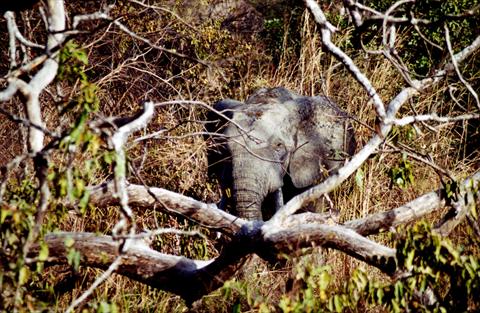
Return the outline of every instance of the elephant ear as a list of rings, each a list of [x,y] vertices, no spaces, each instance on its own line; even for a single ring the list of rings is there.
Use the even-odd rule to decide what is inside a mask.
[[[303,134],[297,134],[297,146],[290,159],[289,172],[293,185],[297,188],[303,188],[313,184],[319,181],[326,176],[326,169],[322,162],[322,157],[320,157],[326,153],[322,149],[319,138],[309,138]]]
[[[353,138],[353,134],[349,125],[347,115],[336,106],[329,98],[323,97],[302,97],[295,100],[296,108],[298,115],[298,125],[294,138],[295,144],[295,148],[290,157],[289,172],[294,186],[298,188],[303,188],[317,183],[324,179],[337,170],[343,163],[346,157],[354,151],[351,148]]]
[[[226,117],[232,119],[234,111],[240,109],[244,104],[241,102],[229,99],[225,99],[218,102],[213,106],[213,110],[210,110],[207,114],[207,118],[208,122],[205,126],[207,133],[204,138],[209,142],[209,147],[207,156],[209,165],[208,170],[208,175],[215,175],[222,178],[227,173],[223,173],[225,165],[225,156],[229,154],[225,139],[221,137],[213,135],[214,134],[223,132],[225,127],[228,123]]]
[[[226,117],[230,119],[233,118],[234,111],[244,105],[244,103],[235,100],[229,99],[223,99],[225,100],[218,101],[213,107],[214,110],[208,111],[207,118],[209,122],[206,127],[208,132],[213,133],[221,132],[222,128],[226,124],[227,120],[224,118]]]
[[[227,112],[231,112],[235,109],[243,105],[244,105],[244,103],[236,100],[230,99],[226,99],[219,101],[214,105],[214,109],[225,114],[230,114]]]
[[[221,115],[224,115],[229,118],[233,118],[233,112],[238,109],[242,106],[244,105],[244,103],[236,100],[228,99],[224,99],[219,101],[212,107],[218,112],[222,114],[220,115],[215,112],[213,112],[215,115],[220,117],[220,119],[224,120],[225,118]]]

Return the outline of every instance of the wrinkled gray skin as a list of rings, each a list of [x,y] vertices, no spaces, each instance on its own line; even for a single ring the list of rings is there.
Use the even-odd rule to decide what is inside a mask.
[[[283,88],[263,88],[258,90],[244,102],[227,99],[219,102],[213,107],[231,119],[233,123],[214,113],[208,118],[212,121],[206,130],[223,134],[223,136],[212,136],[215,146],[209,151],[210,173],[218,177],[221,183],[223,193],[220,205],[224,209],[230,207],[237,216],[250,220],[262,220],[267,216],[262,216],[262,206],[277,209],[287,200],[312,185],[316,184],[340,167],[348,156],[352,154],[355,147],[354,135],[346,114],[326,96],[308,97],[300,96]]]

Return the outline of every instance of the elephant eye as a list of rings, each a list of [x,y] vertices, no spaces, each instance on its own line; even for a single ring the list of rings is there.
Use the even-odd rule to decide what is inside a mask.
[[[284,146],[282,142],[278,142],[273,144],[273,148],[276,150],[278,150],[282,149],[283,145]]]

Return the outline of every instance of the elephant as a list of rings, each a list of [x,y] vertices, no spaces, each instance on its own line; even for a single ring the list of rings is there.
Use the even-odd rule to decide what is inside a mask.
[[[288,200],[297,194],[318,183],[336,171],[355,150],[355,137],[348,115],[343,111],[329,98],[325,96],[308,97],[299,95],[282,87],[258,89],[244,102],[228,99],[217,102],[208,116],[207,130],[213,143],[208,152],[209,174],[218,177],[223,195],[218,207],[231,210],[238,217],[254,221],[265,220]]]

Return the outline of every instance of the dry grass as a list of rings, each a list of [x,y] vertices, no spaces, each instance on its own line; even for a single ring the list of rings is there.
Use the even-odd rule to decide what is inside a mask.
[[[219,40],[210,44],[209,57],[219,62],[220,68],[206,68],[192,62],[172,60],[160,53],[137,45],[131,38],[113,33],[98,34],[96,44],[89,47],[90,72],[95,74],[94,82],[100,87],[99,96],[102,104],[99,116],[128,115],[137,110],[140,100],[147,98],[159,101],[178,99],[200,100],[210,103],[227,96],[241,100],[246,98],[251,91],[261,86],[283,86],[306,95],[324,94],[331,97],[357,120],[355,129],[359,148],[371,137],[375,119],[375,114],[364,90],[333,57],[323,51],[315,24],[309,15],[303,15],[300,56],[286,51],[277,67],[272,66],[260,42],[232,36],[219,29],[213,29]],[[171,106],[160,110],[146,131],[136,135],[142,135],[168,128],[167,135],[153,140],[132,144],[128,148],[129,160],[132,167],[131,180],[165,188],[209,202],[218,200],[217,186],[207,178],[206,145],[202,137],[189,135],[203,130],[204,111],[195,106]],[[390,185],[389,169],[396,166],[401,156],[397,153],[382,153],[368,160],[363,166],[363,187],[357,186],[353,177],[331,195],[335,205],[340,210],[342,222],[396,207],[440,186],[439,176],[429,167],[414,160],[415,184],[404,189]],[[274,307],[286,291],[286,280],[295,276],[294,265],[274,269],[257,260],[251,262],[237,279],[233,294],[227,299],[218,291],[202,299],[193,310],[200,312],[230,312],[236,299],[246,309],[257,311],[261,303],[267,303],[270,308]],[[115,274],[96,290],[92,302],[109,301],[116,304],[122,312],[183,312],[187,309],[178,297],[147,287]],[[460,148],[467,138],[464,129],[447,124],[433,131],[420,125],[421,132],[414,140],[403,142],[415,150],[430,155],[437,164],[449,169],[459,177],[471,172],[479,160],[465,160]],[[390,63],[374,56],[368,59],[358,57],[355,61],[371,81],[386,103],[400,90],[402,81]],[[109,233],[119,215],[116,207],[92,208],[83,216],[72,212],[62,224],[61,229],[71,231],[89,231]],[[450,112],[455,108],[445,100],[446,86],[441,86],[413,100],[410,108],[405,108],[401,113]],[[350,276],[353,270],[367,266],[339,252],[328,250],[313,255],[332,267],[336,288]],[[146,211],[135,209],[137,225],[141,230],[162,227],[192,228],[185,220],[166,216],[156,209]],[[0,137],[5,139],[0,155],[1,165],[24,148],[11,138],[20,137],[18,128],[9,121],[0,120]],[[71,292],[59,293],[55,310],[62,310],[92,282],[98,271],[82,268]],[[166,235],[155,242],[155,247],[164,252],[196,256],[195,241]],[[173,39],[163,29],[180,29],[178,21],[164,26],[161,21],[150,24],[156,31],[138,30],[146,35],[177,44],[187,42],[192,33],[176,34],[180,37]],[[72,122],[69,118],[59,116],[52,105],[45,113],[45,118],[49,126]],[[213,240],[206,243],[206,256],[215,256],[217,252]],[[337,44],[344,44],[350,36],[348,31],[335,37]],[[385,235],[378,235],[373,238],[390,246],[392,241]],[[211,24],[198,26],[204,30],[201,36],[207,36]],[[367,269],[376,278],[384,279],[381,273]],[[245,47],[245,53],[238,55],[238,46]],[[73,94],[78,90],[73,87],[66,94]],[[224,45],[215,49],[215,43]],[[88,303],[84,308],[94,308]],[[53,283],[58,277],[51,277]]]

